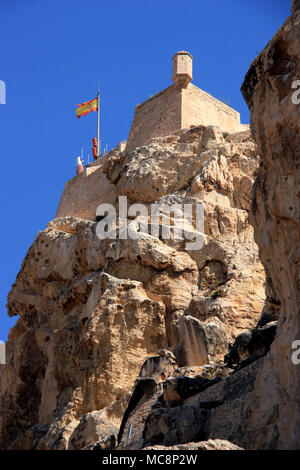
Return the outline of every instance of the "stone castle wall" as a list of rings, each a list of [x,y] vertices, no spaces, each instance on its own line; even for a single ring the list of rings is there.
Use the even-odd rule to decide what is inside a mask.
[[[182,89],[181,127],[182,128],[187,128],[193,125],[211,125],[218,126],[224,132],[232,133],[240,130],[244,130],[244,126],[240,124],[240,114],[233,109],[197,87],[190,83],[186,88]]]
[[[240,124],[240,114],[236,111],[190,83],[186,88],[179,89],[174,85],[172,85],[136,107],[135,114],[131,128],[126,148],[127,151],[148,143],[151,138],[165,136],[169,135],[181,129],[190,127],[192,125],[210,125],[219,126],[223,132],[227,132],[231,133],[246,130],[249,126]]]
[[[55,218],[60,217],[71,216],[86,219],[94,220],[96,216],[96,210],[98,206],[103,203],[108,203],[116,205],[117,193],[115,185],[111,184],[103,172],[103,165],[107,158],[109,158],[109,153],[107,156],[97,160],[91,167],[86,169],[82,175],[74,177],[66,183],[63,192]]]
[[[171,85],[171,86],[162,91],[135,107],[135,115],[132,124],[126,148],[127,151],[142,145],[150,140],[151,138],[169,135],[176,131],[181,129],[181,91],[177,89],[175,85]]]

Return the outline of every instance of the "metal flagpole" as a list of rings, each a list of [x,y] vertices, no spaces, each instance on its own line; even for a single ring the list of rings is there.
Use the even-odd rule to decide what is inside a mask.
[[[100,131],[100,87],[98,84],[98,92],[97,96],[98,100],[98,111],[97,128],[97,154],[99,158],[101,151]]]

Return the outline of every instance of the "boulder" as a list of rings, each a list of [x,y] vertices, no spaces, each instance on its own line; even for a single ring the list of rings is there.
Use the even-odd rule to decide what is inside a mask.
[[[90,413],[85,414],[81,419],[78,425],[74,430],[70,438],[69,443],[68,450],[80,450],[85,448],[89,446],[95,445],[99,442],[103,442],[102,447],[104,446],[104,441],[108,439],[111,444],[114,439],[112,436],[117,436],[118,428],[106,419],[103,416],[103,412],[99,411],[95,411]]]

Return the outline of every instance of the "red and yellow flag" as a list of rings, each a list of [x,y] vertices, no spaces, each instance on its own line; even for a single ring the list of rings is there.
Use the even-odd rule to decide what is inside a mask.
[[[93,100],[77,105],[78,107],[76,110],[76,114],[78,119],[79,118],[82,116],[86,115],[91,112],[94,111],[98,111],[98,98],[93,99]]]

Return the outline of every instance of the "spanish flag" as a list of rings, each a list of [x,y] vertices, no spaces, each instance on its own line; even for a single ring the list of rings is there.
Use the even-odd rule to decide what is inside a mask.
[[[98,111],[98,98],[93,99],[93,100],[77,105],[78,107],[76,110],[76,114],[78,119],[79,118],[82,116],[86,115],[91,112],[94,111]]]

